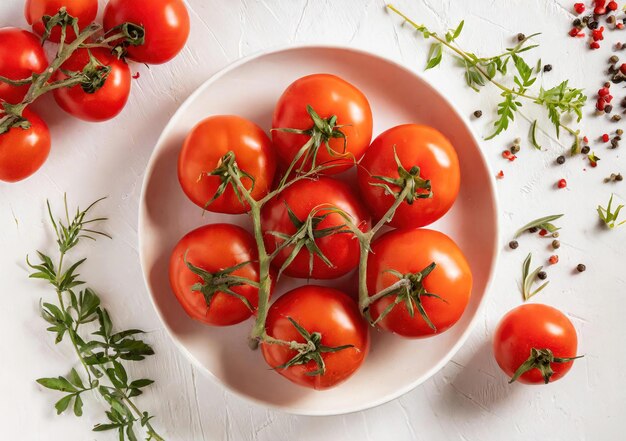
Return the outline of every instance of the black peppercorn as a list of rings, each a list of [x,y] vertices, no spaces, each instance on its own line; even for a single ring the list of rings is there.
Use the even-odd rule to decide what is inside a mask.
[[[540,271],[537,275],[538,278],[542,280],[545,280],[547,277],[547,273],[544,271]]]
[[[545,66],[544,64],[543,71],[546,72],[550,72],[552,69],[552,65],[550,64],[546,64]]]
[[[615,176],[615,180],[618,181],[622,181],[623,179],[623,175],[622,177],[621,173],[619,173]]]
[[[619,60],[619,59],[616,55],[612,55],[609,59],[609,62],[613,64],[618,62]]]
[[[619,143],[618,139],[617,138],[613,138],[611,141],[611,148],[615,149],[616,148],[618,147]]]
[[[510,147],[510,149],[511,153],[515,154],[519,152],[520,150],[520,146],[518,144],[514,144],[514,145]]]
[[[589,29],[590,29],[594,30],[598,28],[599,24],[599,22],[594,20],[594,21],[589,22],[588,25]]]
[[[525,40],[526,37],[525,34],[521,33],[518,33],[517,36],[517,40],[520,42],[524,40]]]
[[[623,134],[623,130],[621,129],[617,129],[616,132],[617,135],[620,136]]]
[[[536,233],[539,229],[538,227],[532,227],[527,230],[531,233]]]
[[[588,154],[590,151],[590,147],[588,146],[583,146],[581,150],[581,153],[584,154]]]
[[[581,19],[578,18],[573,21],[573,26],[577,27],[581,26],[582,22]]]
[[[607,114],[611,113],[612,109],[613,111],[613,106],[611,105],[606,105],[604,109],[604,112]]]
[[[614,115],[613,115],[611,119],[613,120],[611,121],[617,122],[621,120],[621,115],[617,114],[616,114]],[[608,105],[607,107],[609,107]]]
[[[519,245],[519,243],[515,240],[513,240],[509,242],[509,247],[512,249],[517,249]]]
[[[561,155],[562,156],[557,157],[556,162],[561,165],[565,163],[565,156]]]
[[[552,241],[552,245],[553,249],[557,249],[560,248],[560,242],[556,239]]]
[[[482,116],[482,112],[481,110],[477,110],[473,112],[474,117],[479,118]]]
[[[586,266],[583,264],[578,264],[576,268],[578,272],[584,272],[586,270]]]

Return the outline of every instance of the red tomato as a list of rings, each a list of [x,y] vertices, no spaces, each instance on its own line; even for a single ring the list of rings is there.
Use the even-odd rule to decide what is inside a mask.
[[[99,63],[110,68],[108,75],[103,85],[93,93],[86,92],[82,84],[71,87],[54,89],[53,95],[58,105],[68,113],[83,120],[95,122],[108,120],[119,114],[124,107],[130,94],[131,76],[130,68],[124,61],[119,59],[103,48],[78,49],[61,67],[70,71],[81,71],[90,61],[89,53],[97,59]],[[59,70],[54,76],[54,80],[62,80],[68,77]]]
[[[269,232],[276,232],[292,236],[297,230],[306,231],[306,224],[296,227],[288,212],[288,206],[300,222],[304,224],[312,210],[321,208],[314,216],[323,218],[313,229],[316,233],[329,228],[335,228],[334,234],[313,238],[306,236],[306,241],[291,263],[284,269],[284,274],[292,277],[322,279],[332,279],[345,274],[356,267],[359,259],[359,243],[352,233],[345,232],[347,227],[340,227],[347,222],[340,214],[330,212],[325,208],[335,207],[344,211],[361,230],[366,231],[369,223],[369,216],[359,200],[345,183],[328,177],[322,177],[317,180],[302,179],[289,186],[276,197],[266,204],[261,212],[261,222],[264,233],[264,239],[268,253],[272,253],[286,240]],[[298,245],[294,244],[286,247],[277,254],[271,263],[277,268],[281,268]],[[322,254],[331,262],[331,267],[317,254],[313,253],[313,268],[310,272],[310,253],[308,244],[314,243]]]
[[[16,28],[7,27],[0,29],[0,76],[6,77],[12,80],[21,80],[29,77],[34,73],[40,73],[46,68],[48,64],[45,53],[39,40],[34,34],[28,31]],[[0,99],[13,104],[21,103],[28,90],[30,85],[14,86],[8,84],[0,81]]]
[[[283,295],[270,307],[266,323],[266,331],[269,336],[284,341],[307,342],[289,319],[293,320],[311,335],[318,332],[321,338],[315,345],[315,351],[322,349],[321,354],[325,367],[324,372],[312,376],[321,367],[314,360],[284,368],[279,367],[290,361],[298,352],[282,345],[273,343],[262,343],[261,348],[266,362],[280,374],[296,384],[320,390],[332,387],[347,379],[358,369],[363,362],[369,350],[369,337],[368,326],[359,313],[356,303],[348,296],[339,290],[313,285],[307,285],[295,289]],[[334,352],[319,347],[335,348]],[[335,350],[347,344],[351,347]]]
[[[544,352],[548,350],[555,359],[550,362],[550,354],[543,354],[534,366],[517,378],[519,382],[529,384],[542,384],[557,380],[564,376],[572,367],[573,361],[557,360],[576,357],[577,349],[577,336],[576,331],[570,320],[560,311],[552,307],[541,304],[524,304],[508,312],[501,320],[495,332],[493,342],[493,350],[497,363],[507,376],[513,377],[520,366],[528,360],[533,348]],[[543,365],[546,375],[537,367]]]
[[[255,310],[258,303],[258,289],[246,284],[236,284],[228,286],[226,282],[212,288],[208,286],[205,293],[193,289],[196,284],[204,283],[202,277],[189,269],[185,262],[185,256],[189,263],[209,273],[213,274],[246,262],[252,262],[221,277],[224,279],[229,275],[242,277],[257,282],[259,281],[259,273],[256,242],[250,233],[238,226],[227,224],[214,224],[201,227],[190,232],[181,239],[173,250],[170,260],[169,273],[171,287],[179,302],[190,317],[207,324],[217,326],[224,326],[238,323],[250,317],[253,313],[242,300],[223,291],[227,288],[247,299]],[[212,296],[208,305],[205,295]]]
[[[372,244],[372,251],[368,258],[367,285],[370,297],[399,281],[402,275],[424,274],[422,278],[412,276],[408,278],[411,294],[411,300],[414,312],[412,317],[408,305],[409,297],[405,294],[399,296],[403,301],[399,303],[377,323],[379,327],[405,337],[414,338],[426,337],[441,333],[456,323],[462,315],[470,299],[472,280],[471,270],[463,254],[454,241],[444,234],[436,231],[424,229],[408,229],[404,230],[393,230],[376,239]],[[372,319],[377,320],[388,306],[398,299],[398,294],[393,293],[373,303],[370,308]],[[419,301],[433,327],[428,324],[418,307]],[[434,268],[428,275],[423,271],[434,263]],[[428,296],[429,292],[439,297]]]
[[[375,139],[363,158],[358,169],[358,185],[365,202],[377,220],[383,217],[394,201],[394,196],[385,193],[385,189],[371,184],[385,183],[373,176],[381,176],[395,179],[399,177],[398,166],[394,154],[394,148],[403,167],[408,171],[415,166],[420,167],[419,176],[431,182],[432,198],[416,198],[411,205],[405,201],[399,206],[390,224],[392,227],[413,228],[428,225],[443,216],[452,206],[458,194],[460,183],[460,173],[458,157],[454,148],[450,143],[439,131],[427,126],[411,124],[405,124],[390,129],[382,133]],[[399,187],[391,184],[392,190],[399,191]],[[429,193],[426,189],[421,193]]]
[[[205,174],[213,171],[221,161],[222,157],[230,151],[234,152],[236,161],[240,169],[254,177],[254,187],[251,192],[253,199],[259,199],[266,195],[271,187],[276,167],[274,152],[268,137],[259,126],[241,117],[217,115],[207,118],[196,125],[187,136],[178,158],[178,177],[183,190],[195,204],[210,211],[234,214],[245,213],[249,208],[248,204],[239,200],[230,183],[222,195],[206,206],[216,193],[222,181],[219,176],[209,176]],[[250,190],[253,181],[246,177],[242,177],[242,183]]]
[[[371,140],[372,132],[372,115],[369,103],[364,94],[351,84],[336,76],[327,74],[315,74],[299,78],[287,88],[279,99],[274,111],[272,127],[308,130],[315,126],[307,110],[309,104],[322,119],[327,119],[333,116],[337,117],[336,125],[345,125],[339,129],[346,135],[346,152],[351,156],[340,158],[328,153],[325,144],[320,146],[317,157],[317,164],[330,162],[344,165],[326,170],[324,174],[334,174],[346,170],[362,157]],[[272,137],[279,158],[285,168],[293,161],[297,153],[310,138],[310,135],[289,133],[273,130]],[[329,138],[330,149],[339,155],[344,153],[344,138]]]
[[[45,27],[41,18],[46,15],[51,16],[56,15],[61,7],[65,7],[68,14],[78,19],[78,26],[81,31],[92,23],[96,18],[98,6],[98,0],[26,0],[25,11],[25,16],[27,21],[32,27],[34,31],[41,36],[45,31]],[[52,29],[49,40],[53,42],[60,42],[61,30],[61,26],[56,26]],[[70,42],[75,40],[76,34],[70,25],[66,29],[66,42]]]
[[[145,40],[143,45],[127,47],[127,57],[138,62],[153,64],[160,64],[169,61],[181,51],[185,44],[188,37],[190,28],[189,15],[183,0],[110,0],[105,9],[104,16],[104,27],[106,31],[127,22],[143,26],[145,31]]]

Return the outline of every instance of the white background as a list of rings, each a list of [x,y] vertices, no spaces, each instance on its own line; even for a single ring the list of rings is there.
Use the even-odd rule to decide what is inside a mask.
[[[33,379],[66,373],[73,355],[65,343],[56,348],[38,313],[38,301],[55,295],[41,283],[27,279],[24,256],[36,249],[52,251],[52,238],[45,219],[44,203],[47,197],[60,212],[64,191],[71,203],[85,205],[104,194],[109,197],[96,211],[111,218],[105,227],[115,240],[82,245],[80,251],[89,256],[82,274],[103,298],[118,327],[142,327],[158,355],[138,365],[136,374],[157,380],[139,404],[158,416],[155,424],[168,440],[504,440],[623,440],[626,406],[626,366],[624,313],[626,301],[623,248],[626,244],[626,227],[606,232],[598,223],[595,206],[606,203],[611,192],[626,198],[625,183],[604,184],[603,177],[623,169],[620,149],[609,150],[595,139],[621,125],[593,116],[592,105],[585,111],[584,127],[601,162],[592,170],[581,157],[569,159],[564,166],[554,166],[554,158],[569,148],[570,140],[563,136],[561,145],[540,133],[545,152],[532,151],[526,140],[528,122],[520,117],[510,132],[482,145],[495,174],[501,168],[506,177],[498,182],[503,248],[496,277],[483,312],[468,342],[444,369],[413,392],[378,408],[345,416],[314,418],[294,416],[262,409],[234,397],[197,371],[171,344],[155,314],[142,281],[137,249],[137,212],[144,169],[160,131],[182,101],[209,76],[240,57],[289,43],[329,43],[361,48],[391,57],[418,71],[423,69],[428,44],[384,10],[384,1],[347,0],[189,0],[192,32],[185,50],[172,62],[159,66],[132,65],[142,76],[133,82],[132,96],[121,116],[107,123],[90,124],[71,119],[46,98],[36,105],[51,127],[54,145],[49,160],[35,176],[19,184],[0,186],[0,434],[3,440],[109,440],[115,435],[90,433],[91,425],[102,421],[103,404],[87,400],[85,417],[56,416],[52,405],[59,396],[38,386]],[[609,32],[601,50],[590,53],[583,40],[568,37],[573,0],[466,1],[397,0],[397,6],[418,21],[440,31],[467,20],[460,43],[465,49],[489,56],[511,46],[516,33],[544,32],[537,40],[542,46],[528,56],[552,64],[554,69],[537,81],[547,87],[567,78],[593,95],[604,80],[611,41],[626,40],[626,32]],[[586,355],[563,380],[545,387],[509,386],[490,355],[490,336],[500,316],[521,302],[519,287],[521,262],[531,250],[542,265],[550,254],[549,240],[525,237],[515,253],[505,248],[513,231],[532,218],[564,211],[559,265],[547,269],[552,284],[535,299],[559,307],[569,315],[580,334],[580,352]],[[441,67],[424,74],[469,117],[474,110],[483,109],[484,117],[472,123],[478,135],[487,135],[499,94],[490,86],[477,95],[464,85],[461,72],[449,58]],[[0,26],[25,26],[22,0],[3,0],[0,4]],[[522,151],[514,164],[502,159],[500,153],[517,136],[522,136]],[[553,136],[544,116],[529,104],[524,111],[529,118],[539,116],[547,132]],[[568,179],[568,189],[558,191],[555,186],[559,178]],[[580,261],[589,267],[583,275],[572,272]],[[618,102],[626,93],[614,85],[613,92]]]

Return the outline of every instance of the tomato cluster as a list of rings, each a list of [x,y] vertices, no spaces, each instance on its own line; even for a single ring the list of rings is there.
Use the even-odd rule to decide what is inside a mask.
[[[32,27],[33,32],[12,27],[0,28],[0,180],[11,182],[22,180],[34,173],[46,161],[51,145],[49,129],[43,120],[27,107],[42,94],[52,92],[59,107],[74,117],[89,121],[105,121],[119,114],[128,100],[131,86],[131,71],[126,61],[131,60],[142,63],[159,64],[170,60],[183,48],[189,33],[189,16],[183,0],[109,0],[105,8],[102,25],[94,23],[98,8],[98,0],[27,0],[25,7],[26,20]],[[49,63],[42,45],[46,41],[58,43],[56,57]]]
[[[171,256],[169,273],[172,290],[189,316],[208,325],[231,325],[255,316],[251,339],[252,346],[260,344],[264,358],[271,368],[295,383],[317,389],[330,388],[351,376],[361,366],[369,350],[369,325],[409,338],[425,338],[445,331],[460,319],[470,299],[472,277],[469,265],[455,242],[443,233],[422,228],[443,216],[453,205],[460,187],[460,171],[457,153],[445,136],[431,127],[411,123],[393,127],[372,140],[372,112],[366,96],[352,84],[331,74],[315,74],[300,78],[287,87],[275,106],[270,137],[257,124],[235,115],[213,115],[201,121],[188,133],[178,157],[178,179],[187,197],[204,210],[230,214],[247,214],[251,221],[252,234],[235,225],[215,224],[200,227],[180,239]],[[354,281],[354,289],[347,292],[307,282],[311,279],[337,279],[358,269],[358,277],[341,279]],[[285,276],[305,280],[303,285],[280,296],[270,306],[270,294]],[[377,234],[385,226],[389,231]]]

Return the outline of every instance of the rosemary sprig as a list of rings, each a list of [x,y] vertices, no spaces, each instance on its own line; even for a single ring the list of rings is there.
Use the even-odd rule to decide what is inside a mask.
[[[436,41],[431,46],[427,66],[427,70],[436,66],[442,61],[442,48],[445,47],[451,51],[463,67],[465,80],[468,86],[477,91],[489,82],[500,89],[502,98],[497,110],[498,117],[494,124],[494,131],[485,139],[491,139],[506,130],[523,104],[522,100],[529,101],[541,106],[547,111],[549,119],[555,127],[557,138],[560,134],[560,129],[564,129],[575,137],[575,144],[577,148],[579,131],[566,126],[562,121],[565,116],[574,115],[578,123],[582,117],[582,109],[586,101],[583,90],[570,87],[567,80],[548,90],[541,87],[535,95],[529,94],[528,90],[536,81],[540,66],[539,62],[533,70],[520,54],[535,48],[539,45],[527,45],[530,39],[539,34],[533,34],[525,37],[514,46],[495,56],[481,57],[461,49],[454,43],[463,28],[463,20],[456,29],[448,31],[443,38],[423,25],[418,24],[390,4],[387,8],[397,14],[419,32],[425,39],[432,38]],[[513,76],[514,87],[507,87],[496,79],[496,75],[507,76],[510,62],[516,70]]]
[[[551,233],[553,233],[561,229],[553,224],[551,222],[561,218],[564,214],[559,214],[557,215],[551,215],[536,219],[530,222],[519,229],[515,232],[514,238],[516,238],[529,229],[533,228],[537,228],[544,229]]]
[[[522,270],[522,291],[523,297],[525,301],[529,299],[538,293],[542,290],[548,285],[549,281],[544,282],[544,283],[534,290],[532,290],[532,285],[536,280],[538,273],[544,268],[541,265],[531,272],[530,268],[532,257],[530,252],[523,263]]]
[[[55,343],[60,343],[68,336],[82,369],[82,374],[73,367],[68,375],[37,379],[40,385],[65,394],[54,404],[58,415],[71,407],[74,414],[80,417],[83,412],[83,397],[86,392],[99,394],[111,407],[105,413],[109,421],[95,426],[94,431],[116,430],[120,440],[137,441],[136,431],[140,425],[147,440],[164,441],[151,424],[152,415],[139,409],[132,399],[143,393],[143,389],[154,382],[148,379],[130,380],[125,364],[131,361],[139,361],[155,353],[149,345],[136,337],[144,332],[135,328],[116,332],[109,314],[101,305],[101,300],[92,289],[86,288],[76,292],[77,287],[86,284],[79,277],[77,271],[86,259],[82,258],[65,269],[64,262],[67,254],[77,246],[82,239],[93,239],[98,236],[111,237],[105,233],[92,228],[92,224],[106,220],[105,218],[88,218],[89,211],[102,199],[97,200],[84,210],[77,209],[71,220],[65,197],[65,220],[55,221],[49,203],[47,205],[51,223],[57,238],[58,260],[55,264],[50,256],[38,251],[39,262],[33,265],[27,257],[27,265],[33,270],[29,277],[47,281],[57,292],[57,303],[42,302],[41,307],[42,318],[50,325],[47,329],[55,335]],[[95,322],[97,329],[93,332]]]
[[[616,223],[618,219],[621,209],[625,206],[621,204],[617,206],[613,212],[612,206],[613,195],[612,193],[606,208],[605,208],[598,204],[597,211],[600,218],[608,228],[612,229],[618,226],[625,224],[626,220]]]

